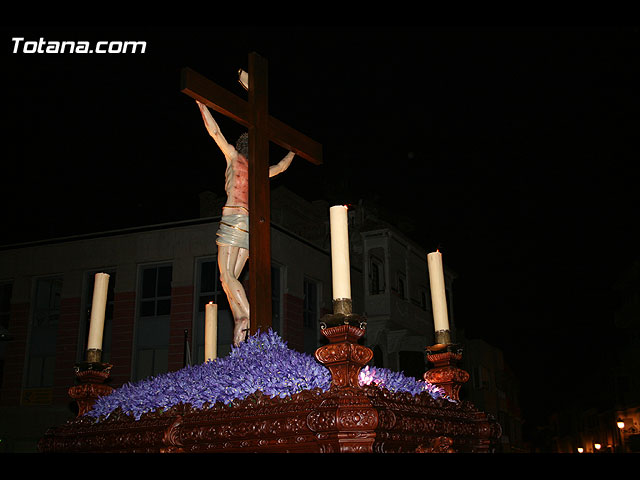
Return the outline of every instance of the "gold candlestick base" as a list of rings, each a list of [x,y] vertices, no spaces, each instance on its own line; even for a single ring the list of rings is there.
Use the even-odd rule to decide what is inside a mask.
[[[101,362],[101,358],[102,350],[100,349],[93,348],[91,349],[87,349],[86,354],[86,356],[87,362],[92,363],[99,363]]]
[[[326,328],[341,325],[351,325],[363,329],[366,327],[366,318],[360,315],[352,313],[352,300],[349,298],[333,299],[333,313],[324,315],[320,318],[320,326],[323,331]]]
[[[451,335],[450,330],[446,329],[441,330],[435,331],[435,344],[438,345],[442,345],[443,347],[452,343],[451,340]]]

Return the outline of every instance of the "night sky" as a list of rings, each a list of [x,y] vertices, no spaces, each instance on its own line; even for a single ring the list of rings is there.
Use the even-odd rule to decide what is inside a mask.
[[[639,28],[227,28],[214,26],[207,29],[134,28],[128,29],[3,28],[2,70],[2,244],[198,217],[198,193],[207,189],[223,195],[224,160],[206,132],[194,100],[179,91],[180,69],[188,66],[241,96],[246,95],[236,80],[237,68],[248,69],[247,55],[254,50],[269,61],[269,113],[323,144],[325,164],[315,167],[298,157],[284,176],[275,180],[310,200],[323,197],[334,203],[380,204],[406,234],[429,250],[439,248],[447,265],[457,273],[454,308],[457,327],[500,348],[521,382],[521,405],[532,422],[553,407],[589,394],[581,382],[589,379],[613,318],[611,285],[636,258],[639,109]],[[145,54],[14,54],[14,37],[63,41],[147,41]],[[216,115],[226,139],[235,140],[242,128]],[[558,392],[557,402],[541,401],[540,392]],[[272,163],[286,153],[274,147]],[[563,387],[566,376],[577,377],[575,383]]]

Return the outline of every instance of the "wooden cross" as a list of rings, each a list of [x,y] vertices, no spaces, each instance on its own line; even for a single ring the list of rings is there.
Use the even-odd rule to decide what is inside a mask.
[[[211,108],[248,128],[249,136],[249,221],[250,228],[249,285],[249,299],[251,319],[251,334],[255,333],[259,327],[263,331],[272,325],[271,298],[271,263],[270,218],[269,158],[269,140],[314,164],[322,164],[322,145],[274,118],[268,114],[268,70],[267,61],[254,52],[249,56],[248,73],[249,79],[248,102],[233,94],[189,68],[183,68],[181,75],[181,91]]]

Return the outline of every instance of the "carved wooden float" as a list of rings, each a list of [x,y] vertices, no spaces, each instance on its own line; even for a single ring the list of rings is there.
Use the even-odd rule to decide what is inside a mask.
[[[41,452],[155,453],[274,452],[344,453],[353,452],[387,453],[396,452],[458,452],[471,453],[492,452],[501,434],[501,427],[492,417],[476,409],[470,402],[457,400],[458,385],[451,378],[465,378],[452,363],[438,366],[445,374],[430,377],[445,377],[446,387],[456,401],[433,397],[429,394],[394,393],[374,385],[359,386],[358,379],[359,370],[373,357],[370,349],[357,343],[364,333],[362,325],[345,324],[327,327],[321,331],[330,342],[316,351],[316,358],[331,371],[332,383],[329,391],[307,390],[286,398],[271,398],[259,392],[229,405],[216,404],[208,408],[197,409],[181,404],[160,413],[146,413],[138,420],[116,412],[98,423],[93,418],[81,415],[63,425],[49,429],[39,443]],[[96,389],[85,389],[90,396]],[[451,376],[452,369],[458,372]],[[77,387],[74,398],[78,398]]]

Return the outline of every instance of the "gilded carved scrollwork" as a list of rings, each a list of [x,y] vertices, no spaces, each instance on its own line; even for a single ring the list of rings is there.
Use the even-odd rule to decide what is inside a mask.
[[[332,372],[332,387],[350,387],[359,388],[359,382],[358,378],[361,368],[373,358],[372,350],[357,343],[364,334],[364,330],[354,325],[344,324],[322,329],[322,334],[328,339],[330,343],[317,349],[315,353],[316,359]]]
[[[111,393],[112,387],[106,385],[89,383],[74,386],[69,388],[68,394],[72,399],[76,400],[79,409],[78,414],[80,416],[91,410],[97,398]]]
[[[453,447],[453,440],[450,438],[445,436],[441,436],[433,439],[429,442],[428,446],[421,445],[416,449],[416,453],[455,453],[455,449]]]

